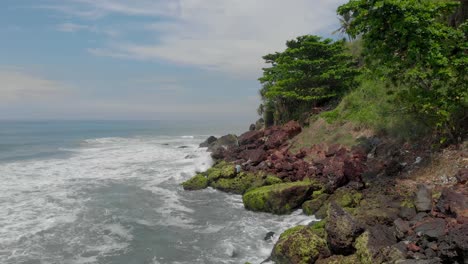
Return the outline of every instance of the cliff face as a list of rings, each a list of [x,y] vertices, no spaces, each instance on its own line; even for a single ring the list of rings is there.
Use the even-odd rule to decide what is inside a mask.
[[[233,135],[207,144],[218,164],[184,184],[185,189],[199,189],[208,186],[224,191],[242,194],[246,209],[280,214],[288,213],[297,208],[303,208],[306,214],[313,214],[324,220],[312,226],[300,227],[286,231],[279,239],[272,253],[272,259],[280,263],[467,263],[468,257],[468,169],[468,155],[465,147],[448,153],[428,153],[428,148],[419,142],[415,143],[398,144],[388,139],[372,136],[355,140],[354,146],[322,143],[292,150],[292,141],[297,146],[296,138],[305,133],[314,134],[308,127],[305,132],[297,122],[290,122],[285,125],[247,132],[235,139]],[[442,172],[446,175],[446,180],[437,180]],[[197,188],[189,188],[192,182]]]

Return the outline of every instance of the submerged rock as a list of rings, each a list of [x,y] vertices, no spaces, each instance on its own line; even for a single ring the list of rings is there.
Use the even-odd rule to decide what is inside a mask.
[[[267,233],[264,238],[264,241],[268,241],[272,240],[272,239],[275,234],[276,233],[271,231]]]
[[[286,214],[301,206],[304,201],[312,194],[312,192],[321,188],[317,183],[310,181],[303,181],[299,182],[285,183],[261,187],[247,192],[243,196],[243,202],[246,209],[256,211],[268,212],[278,214]]]
[[[271,259],[278,264],[304,264],[315,263],[320,258],[325,258],[330,256],[330,254],[326,241],[315,233],[311,227],[305,226],[298,226],[287,230],[283,233],[282,233],[271,254]]]

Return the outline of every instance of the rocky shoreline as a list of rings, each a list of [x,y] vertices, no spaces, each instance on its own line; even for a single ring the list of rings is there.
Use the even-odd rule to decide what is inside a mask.
[[[218,138],[211,137],[199,146],[207,147],[216,163],[212,168],[195,176],[182,184],[185,190],[198,190],[210,187],[226,192],[243,195],[244,206],[248,210],[278,214],[287,214],[301,207],[306,215],[314,215],[322,220],[309,226],[298,226],[285,231],[276,243],[269,259],[279,264],[286,263],[453,263],[468,264],[468,170],[466,166],[461,168],[448,184],[438,185],[419,183],[415,189],[396,182],[402,175],[412,170],[422,159],[410,145],[398,146],[375,137],[360,139],[358,144],[351,147],[334,144],[319,144],[293,152],[290,143],[303,130],[297,122],[292,121],[284,125],[261,129],[259,124],[251,126],[250,130],[240,136],[228,135]]]

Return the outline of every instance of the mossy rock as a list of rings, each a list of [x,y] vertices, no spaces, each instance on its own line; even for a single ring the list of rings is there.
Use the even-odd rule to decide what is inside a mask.
[[[283,181],[279,178],[275,176],[271,175],[267,175],[264,183],[266,183],[263,185],[271,185],[283,183]]]
[[[362,195],[363,194],[358,191],[353,189],[347,188],[338,188],[333,194],[330,199],[336,203],[340,206],[344,208],[354,208],[358,206],[363,197]]]
[[[368,248],[369,236],[369,232],[365,231],[362,235],[357,238],[354,247],[355,245],[356,251],[356,255],[359,261],[359,263],[366,264],[373,264],[373,255]]]
[[[330,256],[330,253],[328,249],[326,240],[318,236],[311,227],[305,226],[298,226],[287,230],[281,234],[279,240],[275,245],[271,256],[271,260],[278,264],[303,264],[314,263],[317,259]]]
[[[360,263],[356,255],[342,256],[344,255],[335,255],[325,259],[321,259],[316,262],[316,264],[356,264]]]
[[[316,194],[317,191],[313,193],[312,197],[317,197],[313,199],[305,202],[303,203],[302,208],[305,214],[308,215],[312,215],[316,213],[327,201],[329,197],[329,195],[327,194],[321,193],[317,195]]]
[[[320,237],[324,239],[328,238],[327,237],[327,234],[325,230],[326,219],[323,219],[323,220],[316,222],[309,226],[313,229],[311,230]]]
[[[320,184],[310,181],[300,181],[298,182],[284,183],[261,187],[249,191],[243,195],[243,202],[246,209],[254,211],[258,211],[279,214],[286,214],[301,206],[304,201],[310,196],[313,191],[321,188]]]
[[[208,187],[208,180],[205,176],[201,174],[197,174],[197,175],[188,180],[181,184],[183,185],[184,190],[199,190],[204,189]]]
[[[236,172],[235,165],[224,161],[221,161],[211,168],[207,170],[204,174],[207,176],[208,180],[209,184],[210,183],[217,180],[221,178],[232,178],[236,176]]]
[[[238,194],[244,194],[248,189],[260,187],[264,185],[264,178],[260,175],[251,173],[241,172],[236,177],[232,178],[221,178],[216,181],[210,183],[210,186],[216,189],[226,192]]]

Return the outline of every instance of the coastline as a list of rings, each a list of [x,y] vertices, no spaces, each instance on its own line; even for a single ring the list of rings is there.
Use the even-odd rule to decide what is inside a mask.
[[[453,164],[452,174],[442,184],[413,178],[430,166],[429,159],[416,145],[396,145],[388,139],[375,137],[360,138],[359,143],[352,146],[322,143],[302,148],[294,152],[292,145],[304,130],[297,122],[292,121],[284,125],[265,128],[251,126],[249,131],[239,136],[227,135],[218,139],[211,137],[199,146],[207,147],[216,163],[213,167],[195,176],[182,184],[185,190],[200,190],[209,186],[220,191],[243,195],[244,206],[247,210],[277,214],[290,214],[293,210],[302,208],[305,215],[313,215],[322,220],[307,226],[296,226],[280,234],[268,260],[279,264],[284,263],[464,263],[468,259],[467,244],[468,194],[467,190],[466,146],[450,155],[461,155],[457,164]]]

